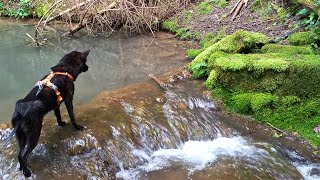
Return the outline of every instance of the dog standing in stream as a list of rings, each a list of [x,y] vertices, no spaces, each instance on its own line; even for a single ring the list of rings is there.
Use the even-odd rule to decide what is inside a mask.
[[[29,92],[25,98],[17,101],[16,104],[12,119],[12,124],[14,129],[11,136],[15,133],[19,148],[18,158],[20,166],[20,170],[22,170],[25,177],[31,177],[31,172],[27,164],[28,157],[32,151],[36,146],[38,142],[42,126],[43,118],[49,111],[54,110],[58,125],[62,126],[66,125],[66,122],[62,121],[59,108],[61,103],[64,102],[66,106],[72,124],[77,130],[81,130],[85,127],[76,123],[74,113],[73,106],[74,82],[80,73],[88,71],[88,67],[86,64],[88,55],[90,51],[89,50],[82,52],[72,51],[64,56],[57,65],[51,68],[51,73],[36,83],[38,84]]]

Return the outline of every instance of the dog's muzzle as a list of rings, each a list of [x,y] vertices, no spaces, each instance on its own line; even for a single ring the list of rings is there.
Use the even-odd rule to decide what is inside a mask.
[[[88,70],[88,66],[86,65],[82,68],[82,72],[86,72]]]

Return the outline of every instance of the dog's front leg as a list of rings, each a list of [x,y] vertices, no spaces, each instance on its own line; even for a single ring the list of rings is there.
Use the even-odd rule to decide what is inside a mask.
[[[65,120],[64,122],[63,120],[62,122],[61,115],[59,107],[58,107],[54,109],[54,112],[57,119],[58,126],[65,126],[66,124]]]
[[[73,108],[73,104],[72,99],[69,98],[65,100],[65,104],[67,108],[68,113],[71,120],[72,125],[78,130],[80,130],[84,129],[84,126],[77,124],[75,120]]]

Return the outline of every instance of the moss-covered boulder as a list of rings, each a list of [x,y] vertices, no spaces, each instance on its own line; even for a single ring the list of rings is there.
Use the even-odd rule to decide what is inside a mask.
[[[212,45],[207,48],[202,52],[190,63],[189,68],[193,73],[194,77],[200,77],[204,74],[201,72],[206,71],[202,68],[206,67],[207,62],[209,57],[215,52],[220,51],[228,53],[246,53],[250,52],[250,50],[255,48],[260,45],[263,44],[267,43],[267,38],[268,37],[263,34],[259,33],[254,33],[242,30],[238,30],[238,31],[232,34],[227,36],[220,41]],[[204,66],[199,66],[199,64],[201,64]]]
[[[289,45],[267,44],[267,37],[258,33],[252,33],[240,30],[233,34],[226,37],[207,48],[203,47],[200,52],[195,58],[189,65],[194,77],[202,77],[207,78],[204,84],[212,93],[214,97],[222,99],[227,110],[252,116],[258,121],[271,124],[281,129],[297,133],[308,140],[312,144],[318,148],[320,145],[320,140],[317,134],[313,132],[313,128],[320,123],[320,57],[314,47],[310,46],[312,43],[316,43],[316,38],[307,39],[311,36],[307,32],[293,34],[289,38],[289,42],[295,46]]]
[[[293,46],[287,45],[269,44],[265,44],[261,49],[262,52],[265,53],[278,53],[295,54],[315,54],[315,50],[310,46]]]
[[[206,87],[218,87],[227,88],[232,91],[236,91],[240,90],[244,91],[265,92],[272,93],[281,96],[293,95],[304,99],[312,97],[320,97],[320,56],[314,54],[304,55],[271,53],[265,54],[225,54],[221,53],[214,53],[210,58],[208,66],[210,73],[206,83]],[[214,74],[210,72],[214,70]],[[214,59],[212,56],[216,55]]]
[[[291,35],[288,38],[289,43],[293,45],[299,46],[315,44],[320,45],[320,35],[312,31],[307,31],[305,32],[298,32]]]

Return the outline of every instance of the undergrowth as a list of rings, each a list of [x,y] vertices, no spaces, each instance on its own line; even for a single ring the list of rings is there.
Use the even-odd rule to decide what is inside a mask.
[[[8,5],[5,6],[3,2],[0,2],[0,16],[6,16],[20,18],[24,18],[28,17],[32,15],[31,2],[30,0],[19,0],[18,2],[12,1],[8,1]]]

